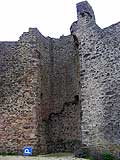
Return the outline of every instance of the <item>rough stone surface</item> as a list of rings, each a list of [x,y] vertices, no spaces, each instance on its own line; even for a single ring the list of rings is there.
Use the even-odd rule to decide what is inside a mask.
[[[120,76],[120,23],[115,24],[107,28],[103,29],[97,26],[95,20],[94,16],[92,9],[88,11],[89,5],[83,8],[85,13],[84,16],[79,11],[83,4],[83,7],[85,2],[79,4],[81,5],[77,5],[78,15],[78,21],[73,23],[71,27],[71,32],[73,36],[77,39],[79,53],[80,65],[80,75],[81,95],[82,119],[82,143],[87,145],[91,149],[101,152],[107,150],[108,150],[117,155],[120,156],[120,80],[119,82]]]
[[[23,33],[18,42],[1,42],[0,45],[0,106],[0,152],[14,152],[18,154],[21,154],[24,146],[32,146],[33,148],[34,154],[40,153],[44,153],[54,151],[61,151],[64,144],[65,147],[64,150],[70,151],[74,150],[75,146],[79,146],[81,142],[81,129],[79,124],[81,123],[80,112],[81,110],[79,100],[79,57],[72,36],[63,37],[63,36],[59,39],[46,38],[35,28],[30,28],[28,32]]]
[[[84,1],[77,4],[77,10],[78,20],[72,24],[70,30],[72,35],[66,36],[62,36],[58,39],[43,36],[38,30],[37,28],[30,28],[28,32],[23,33],[17,42],[0,42],[0,152],[14,152],[20,155],[24,146],[32,146],[33,148],[34,154],[50,152],[69,151],[75,151],[82,145],[90,148],[91,152],[95,151],[100,153],[104,151],[108,150],[115,154],[119,157],[120,155],[120,73],[120,23],[115,24],[102,30],[96,23],[94,13],[90,5],[85,1]]]

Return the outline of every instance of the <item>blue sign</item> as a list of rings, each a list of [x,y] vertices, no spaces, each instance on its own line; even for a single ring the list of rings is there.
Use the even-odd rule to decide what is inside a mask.
[[[32,147],[24,147],[23,151],[23,155],[26,156],[32,155]]]

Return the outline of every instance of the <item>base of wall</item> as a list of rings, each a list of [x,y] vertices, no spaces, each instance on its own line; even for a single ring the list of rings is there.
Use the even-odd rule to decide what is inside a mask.
[[[48,146],[48,153],[52,153],[63,152],[73,152],[79,149],[81,145],[81,142],[78,140],[68,140],[70,141],[66,140],[68,141],[62,140],[61,140],[54,142],[50,142]]]
[[[107,154],[105,153],[111,154],[117,158],[120,158],[120,145],[116,145],[112,144],[114,145],[104,146],[99,145],[101,146],[92,147],[94,146],[89,146],[89,149],[90,155],[98,159],[101,159],[102,160],[103,156],[103,154]]]

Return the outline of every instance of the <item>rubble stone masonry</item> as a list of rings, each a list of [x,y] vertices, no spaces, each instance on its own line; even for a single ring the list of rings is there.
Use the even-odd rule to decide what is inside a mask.
[[[56,148],[56,151],[60,151],[62,146],[64,145],[64,149],[69,151],[74,150],[75,142],[73,145],[73,141],[77,141],[77,146],[79,146],[81,142],[80,125],[80,117],[79,88],[79,57],[72,36],[61,37],[60,39],[53,39],[49,37],[45,38],[36,28],[30,28],[28,32],[23,33],[18,42],[0,42],[0,107],[0,152],[11,152],[21,154],[24,147],[27,146],[32,146],[34,154],[50,152]],[[71,147],[67,144],[70,143]],[[67,112],[69,109],[69,113]]]
[[[29,31],[22,34],[18,41],[14,42],[0,42],[0,152],[22,154],[24,146],[31,146],[33,149],[33,154],[39,154],[51,152],[70,151],[74,151],[78,149],[82,146],[86,146],[92,151],[90,152],[96,151],[100,153],[104,151],[108,150],[115,154],[119,157],[120,155],[120,73],[120,23],[115,24],[107,28],[102,29],[96,24],[93,10],[86,0],[77,4],[77,14],[78,20],[72,24],[70,30],[72,35],[62,36],[58,39],[43,36],[38,30],[37,28],[29,28]]]
[[[87,145],[90,149],[94,148],[97,151],[102,152],[108,150],[120,157],[120,23],[115,24],[107,28],[103,29],[96,25],[94,13],[91,7],[86,0],[85,1],[77,4],[77,9],[78,21],[73,23],[71,27],[71,32],[73,36],[76,40],[79,45],[80,74],[81,92],[82,119],[82,123],[81,127],[82,133],[82,143]]]

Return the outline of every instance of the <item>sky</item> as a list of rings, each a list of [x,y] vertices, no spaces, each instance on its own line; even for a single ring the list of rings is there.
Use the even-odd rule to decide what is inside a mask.
[[[14,41],[18,40],[20,36],[23,32],[27,32],[29,27],[36,28],[38,28],[41,33],[45,36],[49,36],[51,37],[58,38],[62,35],[67,35],[71,34],[69,29],[72,23],[77,20],[76,5],[76,3],[81,2],[81,0],[0,0],[0,41]],[[96,19],[96,23],[102,28],[108,27],[109,26],[120,21],[120,0],[88,0],[94,11]]]

